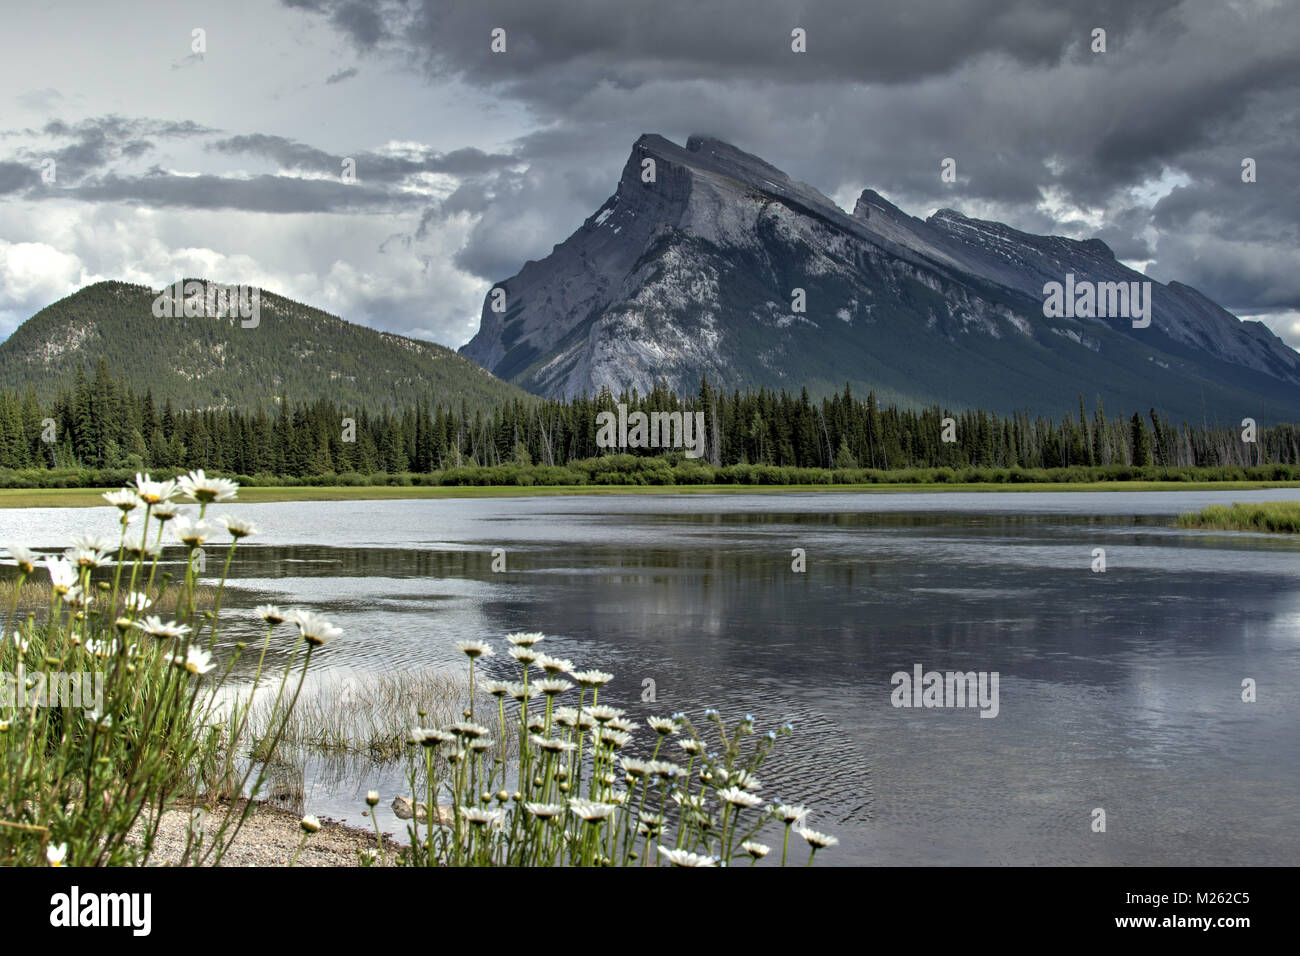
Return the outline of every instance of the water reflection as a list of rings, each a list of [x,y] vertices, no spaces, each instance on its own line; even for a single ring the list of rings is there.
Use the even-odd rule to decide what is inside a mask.
[[[228,607],[249,609],[265,601],[320,609],[347,629],[344,637],[317,656],[326,673],[457,665],[456,638],[495,639],[520,628],[547,632],[552,652],[617,674],[606,694],[640,716],[711,707],[757,717],[760,729],[790,719],[797,729],[785,763],[765,775],[765,796],[805,800],[818,809],[812,823],[844,841],[824,862],[955,863],[1293,864],[1300,855],[1300,744],[1292,709],[1300,678],[1300,542],[1285,537],[1176,531],[1165,516],[1211,503],[1298,496],[1273,491],[1258,493],[975,495],[421,501],[244,506],[267,532],[242,550],[233,570]],[[894,709],[889,675],[919,663],[927,669],[999,672],[1000,716],[988,721],[972,710]],[[363,767],[350,776],[314,761],[301,788],[308,809],[361,822],[361,795],[371,786],[385,787],[385,806],[401,785],[401,768]],[[55,545],[67,511],[20,518]],[[225,630],[222,643],[261,641],[260,623],[248,616]],[[1258,702],[1241,701],[1241,681],[1250,676],[1260,685]],[[1095,807],[1107,810],[1108,833],[1089,831]],[[1106,574],[1089,570],[1097,547],[1107,550]],[[506,572],[492,571],[492,549],[505,549]],[[806,573],[790,569],[796,547],[806,553]],[[506,673],[508,660],[487,660],[486,673]],[[651,680],[657,700],[641,702]],[[276,638],[273,657],[290,646]]]

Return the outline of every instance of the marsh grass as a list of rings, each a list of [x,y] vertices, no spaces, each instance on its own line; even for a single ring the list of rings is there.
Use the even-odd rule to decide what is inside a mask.
[[[1231,507],[1219,505],[1208,506],[1199,512],[1183,514],[1177,517],[1177,527],[1300,534],[1300,502],[1280,502],[1246,503],[1236,502]]]
[[[375,766],[401,761],[409,739],[411,715],[423,713],[435,723],[452,723],[469,712],[469,683],[458,675],[432,669],[421,669],[324,680],[306,688],[290,715],[272,711],[270,696],[261,696],[251,709],[248,726],[251,741],[267,740],[269,729],[283,720],[283,729],[276,757],[290,764],[300,764],[303,753],[315,755],[351,754],[366,758]],[[506,756],[512,756],[517,750],[517,739],[506,726]],[[496,714],[484,714],[484,718],[494,736],[501,736]],[[491,700],[479,694],[478,707],[486,711]]]
[[[14,607],[17,615],[24,616],[29,613],[44,614],[50,606],[50,584],[46,581],[29,579],[11,578],[0,580],[0,608]],[[148,612],[152,614],[164,614],[173,619],[183,611],[184,594],[181,588],[164,589],[156,585],[148,591],[147,596],[151,602]],[[216,589],[209,585],[196,585],[192,601],[200,611],[212,608],[215,597]]]

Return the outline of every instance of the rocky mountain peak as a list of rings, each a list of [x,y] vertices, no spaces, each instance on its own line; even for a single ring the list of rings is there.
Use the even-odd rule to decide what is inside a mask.
[[[615,193],[549,256],[497,285],[508,293],[504,312],[485,302],[480,332],[461,350],[503,378],[547,397],[651,387],[660,380],[685,393],[697,389],[702,375],[724,389],[767,386],[823,392],[850,384],[904,404],[940,403],[1008,411],[1033,407],[1055,410],[1076,404],[1079,394],[1101,394],[1107,405],[1200,416],[1207,402],[1217,402],[1226,417],[1293,418],[1300,412],[1300,357],[1264,328],[1250,328],[1186,286],[1154,284],[1149,326],[1133,328],[1128,316],[1045,316],[1042,289],[1071,273],[1082,282],[1131,283],[1147,278],[1121,264],[1102,240],[1034,235],[945,208],[924,220],[908,214],[872,188],[862,190],[852,213],[760,158],[711,136],[693,134],[682,147],[654,133],[636,140]],[[654,159],[654,177],[646,176],[646,159]]]

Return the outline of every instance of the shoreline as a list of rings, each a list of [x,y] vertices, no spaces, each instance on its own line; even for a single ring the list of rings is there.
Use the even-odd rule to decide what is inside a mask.
[[[1300,489],[1300,482],[1251,480],[1213,481],[1155,481],[1135,480],[1086,482],[834,484],[787,485],[739,484],[687,485],[543,485],[311,486],[242,486],[239,500],[243,503],[265,503],[306,501],[346,501],[534,497],[657,495],[813,494],[1014,492],[1228,491]],[[100,495],[116,487],[97,488],[31,489],[0,489],[0,508],[108,507]]]
[[[254,808],[221,861],[221,867],[288,867],[303,836],[300,814],[256,800]],[[295,864],[299,867],[359,867],[358,852],[377,847],[373,828],[368,830],[325,817],[320,817],[321,829],[308,838]],[[184,849],[192,807],[177,806],[164,812],[149,866],[176,866]],[[214,834],[229,804],[223,801],[206,813],[205,830]],[[393,851],[403,848],[389,833],[383,833],[386,865],[393,865]],[[138,842],[140,827],[139,823],[132,833],[132,842]]]

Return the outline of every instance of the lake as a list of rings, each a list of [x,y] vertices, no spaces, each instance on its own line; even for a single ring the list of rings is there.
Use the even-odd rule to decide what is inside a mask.
[[[312,662],[333,678],[380,670],[464,665],[452,642],[468,637],[494,641],[516,630],[543,630],[547,651],[617,675],[600,697],[642,717],[715,708],[730,718],[752,713],[761,732],[789,720],[795,727],[763,772],[764,794],[815,808],[809,824],[843,841],[817,859],[831,864],[1288,864],[1300,863],[1300,542],[1283,536],[1173,529],[1173,514],[1231,501],[1300,500],[1300,489],[1218,492],[838,494],[551,497],[230,505],[263,530],[239,549],[225,605],[234,611],[267,601],[322,611],[346,630]],[[893,674],[926,671],[998,674],[997,716],[983,719],[977,707],[895,707]],[[115,512],[107,508],[0,511],[0,541],[55,548],[79,531],[116,532]],[[380,786],[385,808],[402,786],[401,771],[364,768],[348,779],[314,765],[308,778],[304,809],[360,823],[364,791]],[[246,615],[223,632],[226,640],[260,641],[260,623]],[[482,670],[505,675],[513,662],[499,652]],[[804,549],[806,572],[792,571],[792,549]],[[1244,679],[1256,682],[1257,701],[1242,701]],[[505,572],[492,571],[493,549],[504,549]],[[1106,572],[1092,571],[1096,548],[1105,549]],[[1096,809],[1105,810],[1106,832],[1092,832]],[[207,577],[221,570],[213,548]],[[401,830],[386,810],[380,824]]]

